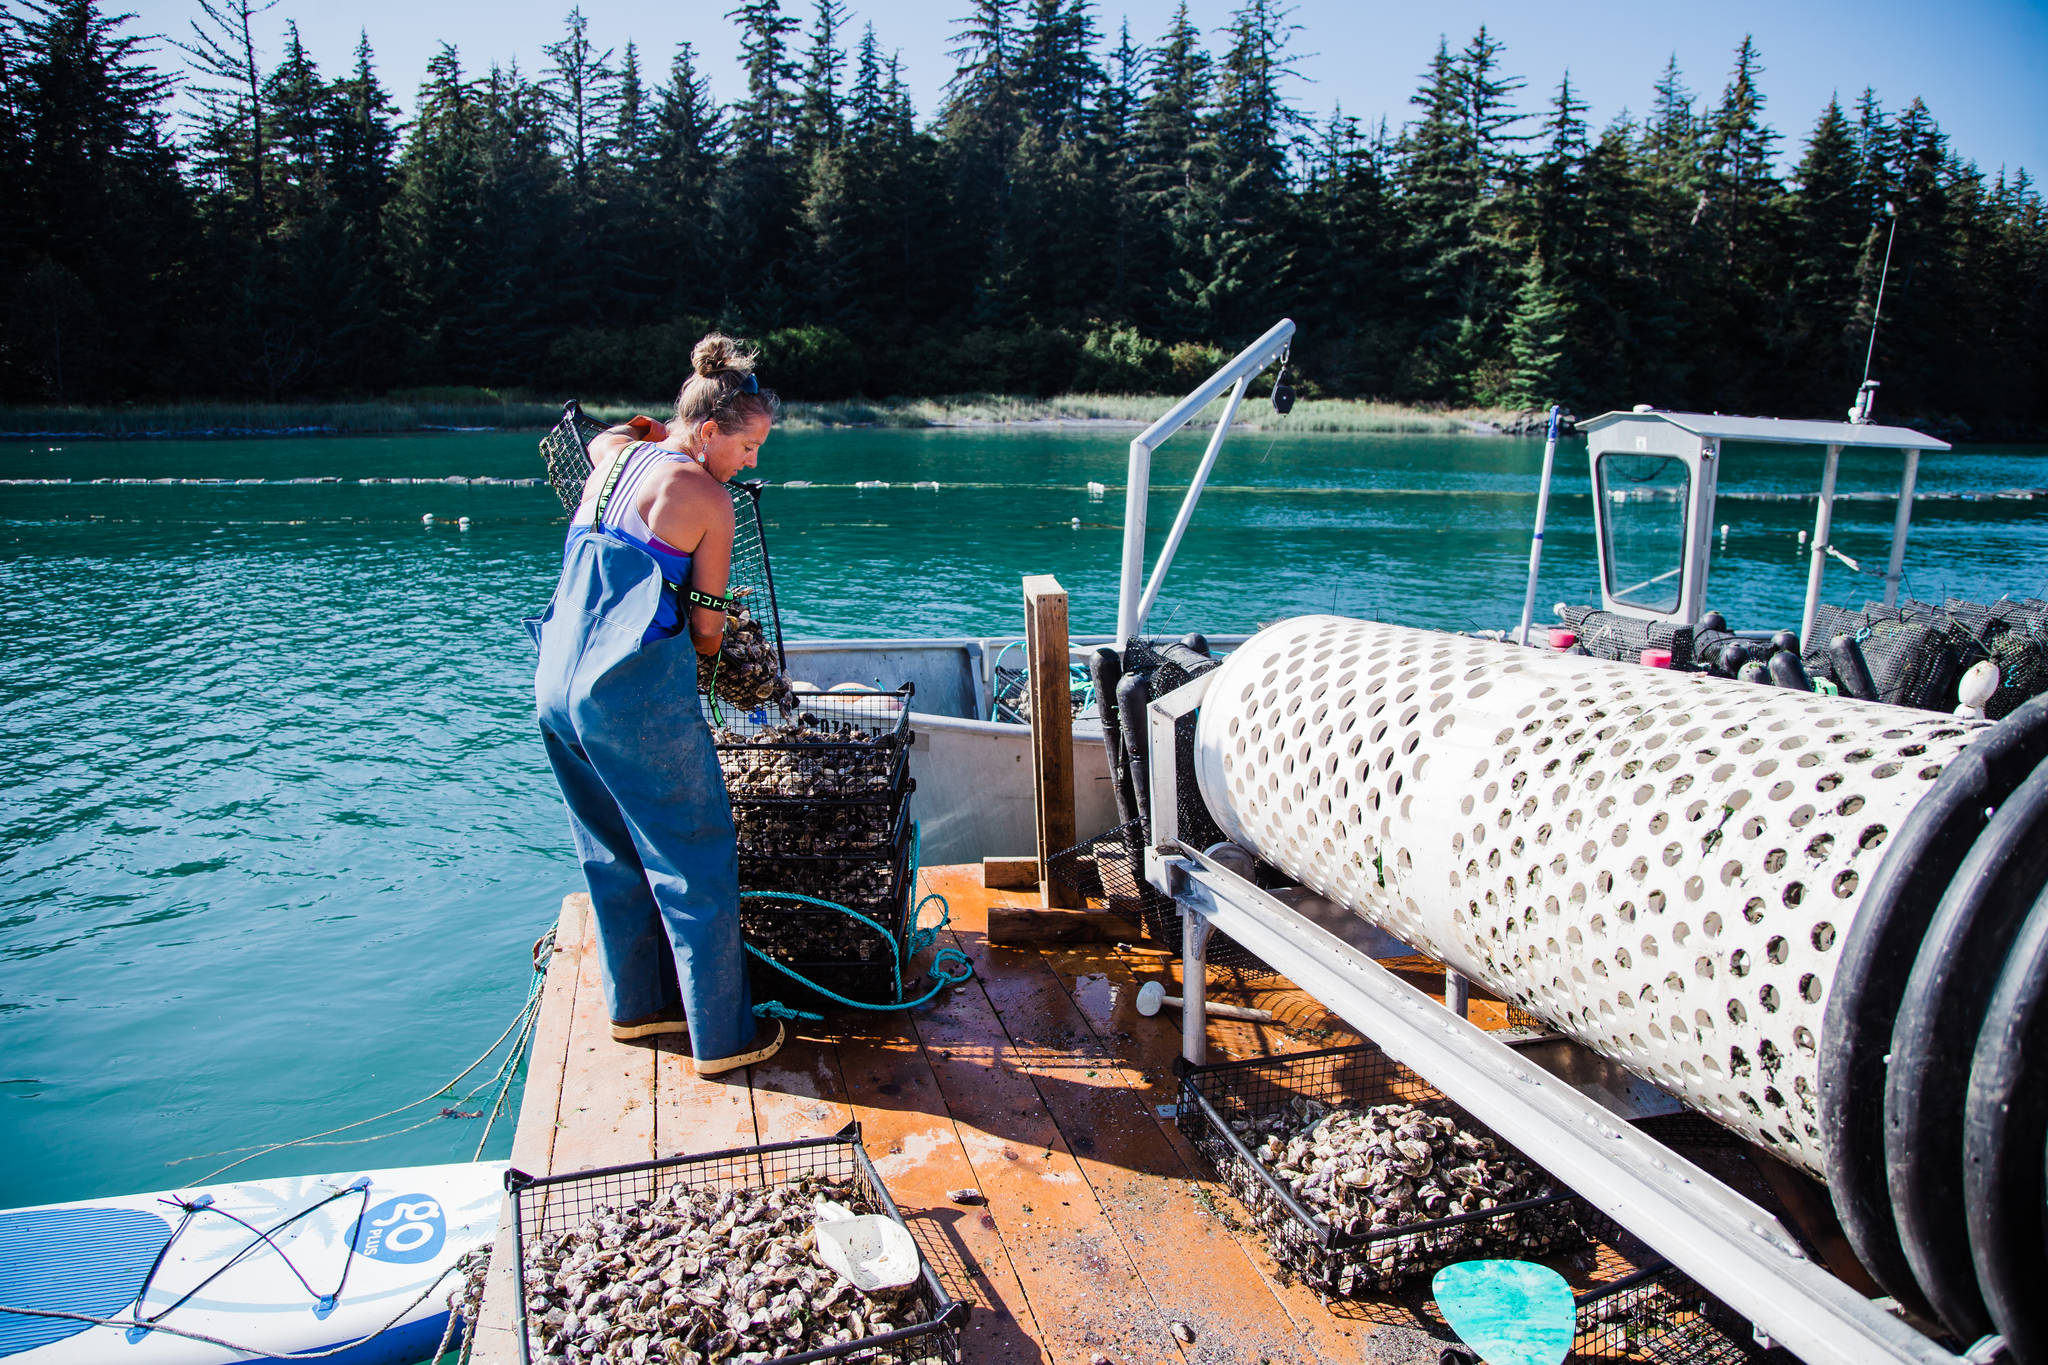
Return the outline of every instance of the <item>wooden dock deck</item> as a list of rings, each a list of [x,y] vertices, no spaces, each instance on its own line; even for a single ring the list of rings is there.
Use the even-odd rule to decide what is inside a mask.
[[[991,905],[1035,903],[1032,893],[985,890],[979,866],[928,868],[920,880],[951,903],[950,942],[973,960],[977,978],[924,1010],[804,1024],[774,1060],[719,1079],[700,1079],[673,1044],[620,1044],[609,1039],[586,896],[566,899],[538,1020],[511,1163],[536,1175],[832,1133],[858,1119],[867,1151],[949,1292],[973,1305],[961,1339],[968,1362],[1286,1362],[1436,1362],[1439,1344],[1408,1309],[1326,1301],[1275,1266],[1260,1236],[1159,1106],[1174,1100],[1179,1014],[1140,1017],[1133,1003],[1139,982],[1161,979],[1177,992],[1178,958],[1144,946],[1093,944],[1039,950],[991,946],[983,934]],[[1254,990],[1228,972],[1211,970],[1211,998],[1264,1006],[1279,1017],[1273,1026],[1211,1019],[1212,1060],[1295,1052],[1356,1041],[1347,1027],[1295,989]],[[509,1228],[501,1230],[473,1358],[494,1365],[517,1362]],[[1474,1019],[1504,1024],[1499,1004],[1474,1000]],[[950,1190],[979,1189],[984,1206],[954,1203]]]

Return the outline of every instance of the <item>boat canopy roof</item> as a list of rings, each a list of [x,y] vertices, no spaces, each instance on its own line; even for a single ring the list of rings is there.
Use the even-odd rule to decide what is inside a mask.
[[[1837,446],[1847,450],[1859,448],[1881,450],[1950,450],[1949,443],[1903,427],[1810,420],[1791,420],[1641,409],[1609,412],[1578,424],[1579,430],[1591,433],[1610,426],[1649,422],[1667,424],[1704,439],[1790,445]]]

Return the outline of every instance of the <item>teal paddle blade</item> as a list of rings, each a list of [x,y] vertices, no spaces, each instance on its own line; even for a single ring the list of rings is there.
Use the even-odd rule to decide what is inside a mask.
[[[1433,1279],[1433,1294],[1446,1321],[1463,1342],[1478,1352],[1487,1365],[1560,1365],[1571,1349],[1575,1333],[1576,1310],[1571,1288],[1559,1273],[1539,1264],[1513,1260],[1481,1260],[1456,1263],[1439,1271]]]

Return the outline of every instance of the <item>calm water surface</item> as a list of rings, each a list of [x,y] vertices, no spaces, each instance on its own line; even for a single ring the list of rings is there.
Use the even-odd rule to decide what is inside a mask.
[[[545,487],[360,484],[359,478],[524,477],[538,472],[531,434],[0,445],[0,478],[341,479],[328,484],[0,486],[0,1151],[0,1206],[169,1187],[219,1164],[181,1158],[323,1130],[415,1098],[447,1078],[497,1036],[524,998],[527,948],[579,881],[531,719],[531,650],[518,620],[546,601],[559,563],[563,516]],[[1019,576],[1052,571],[1071,592],[1077,633],[1112,628],[1126,430],[782,433],[764,451],[768,493],[778,592],[792,636],[1001,634],[1020,630]],[[1519,611],[1540,443],[1472,437],[1280,437],[1233,437],[1154,615],[1155,626],[1225,632],[1312,610],[1456,629],[1509,625]],[[1812,504],[1727,498],[1727,491],[1810,492],[1820,461],[1734,452],[1726,460],[1714,600],[1738,626],[1796,623],[1805,570],[1795,542]],[[2048,502],[1923,501],[1916,510],[1907,588],[1915,597],[2048,595]],[[284,1151],[244,1168],[253,1175],[468,1159],[479,1124],[447,1118],[373,1146]],[[1595,595],[1582,444],[1563,449],[1541,603]],[[1993,448],[1925,458],[1922,491],[2048,486],[2048,450]],[[1892,507],[1851,500],[1837,508],[1836,544],[1882,563]],[[1191,433],[1161,452],[1150,514],[1157,546],[1201,447]],[[1895,459],[1844,460],[1846,490],[1891,488]],[[1860,601],[1880,586],[1835,567],[1828,600]]]

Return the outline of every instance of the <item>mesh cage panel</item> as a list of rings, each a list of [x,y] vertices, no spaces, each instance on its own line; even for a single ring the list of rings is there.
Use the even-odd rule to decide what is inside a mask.
[[[1987,658],[1999,667],[2001,685],[1984,708],[1988,719],[2001,719],[2030,698],[2048,691],[2048,604],[2035,599],[2005,600],[1986,605],[1951,597],[1938,605],[1906,599],[1891,607],[1872,601],[1859,610],[1823,605],[1817,609],[1814,631],[1804,645],[1804,661],[1810,676],[1843,683],[1827,647],[1839,635],[1857,640],[1880,700],[1923,709],[1948,712],[1958,704],[1958,684],[1969,667]]]
[[[584,413],[577,401],[572,399],[565,403],[563,416],[539,443],[548,481],[567,511],[572,513],[581,501],[583,489],[592,467],[588,451],[589,441],[607,429],[605,425]]]
[[[1750,1323],[1673,1266],[1659,1263],[1576,1296],[1577,1322],[1569,1361],[1589,1363],[1653,1362],[1657,1365],[1780,1365],[1796,1365],[1797,1358],[1784,1350],[1756,1345]]]
[[[735,532],[727,595],[744,600],[786,673],[786,655],[767,550],[760,501],[760,482],[734,482],[727,485],[734,503]],[[587,414],[574,399],[565,402],[563,416],[538,443],[549,483],[568,512],[576,511],[593,465],[587,449],[590,441],[610,428]]]
[[[799,695],[794,713],[728,714],[713,736],[735,820],[741,891],[794,893],[846,906],[882,926],[879,931],[836,910],[792,900],[751,898],[742,902],[742,936],[750,945],[822,986],[851,998],[877,1004],[901,1000],[902,976],[894,947],[904,941],[911,888],[911,795],[916,785],[908,776],[910,687],[890,691],[860,689]],[[771,967],[752,961],[757,995],[815,1008],[823,1001]]]
[[[545,1351],[546,1320],[536,1320],[550,1272],[545,1264],[560,1240],[597,1220],[642,1208],[678,1189],[692,1193],[747,1196],[793,1185],[807,1197],[815,1189],[861,1213],[880,1213],[903,1225],[902,1217],[861,1146],[857,1127],[835,1136],[532,1179],[514,1171],[509,1179],[514,1223],[521,1359],[528,1362],[561,1358]],[[967,1311],[942,1288],[920,1251],[920,1277],[904,1291],[890,1332],[864,1336],[805,1359],[852,1359],[896,1365],[957,1365],[960,1359],[958,1328]],[[644,1358],[654,1361],[669,1359],[657,1339]],[[712,1308],[723,1327],[727,1304]],[[624,1358],[632,1352],[623,1346],[606,1358]]]
[[[1277,1258],[1315,1288],[1344,1295],[1370,1292],[1423,1276],[1454,1261],[1497,1253],[1527,1258],[1586,1247],[1587,1238],[1577,1222],[1575,1198],[1410,1069],[1369,1043],[1345,1048],[1184,1068],[1177,1122],[1265,1232]],[[1500,1193],[1493,1207],[1430,1217],[1428,1201],[1437,1164],[1387,1183],[1383,1195],[1361,1196],[1351,1184],[1332,1176],[1331,1190],[1344,1190],[1341,1203],[1315,1196],[1317,1171],[1287,1166],[1284,1133],[1298,1133],[1333,1109],[1362,1113],[1378,1106],[1396,1106],[1449,1120],[1459,1132],[1455,1147],[1439,1135],[1430,1141],[1469,1162],[1455,1179],[1447,1173],[1434,1183],[1439,1195],[1474,1177]],[[1369,1228],[1361,1210],[1375,1205],[1411,1220]],[[1490,1143],[1496,1155],[1482,1157],[1480,1143]]]
[[[1642,620],[1585,606],[1567,607],[1561,613],[1561,618],[1578,636],[1578,643],[1589,656],[1617,661],[1637,662],[1646,648],[1666,649],[1671,653],[1672,668],[1683,671],[1692,667],[1694,638],[1693,628],[1662,621]]]

